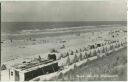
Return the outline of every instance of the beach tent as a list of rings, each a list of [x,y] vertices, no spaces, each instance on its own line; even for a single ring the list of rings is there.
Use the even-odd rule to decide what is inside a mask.
[[[68,55],[67,57],[63,58],[61,58],[58,62],[58,66],[66,66],[70,65],[70,59]]]
[[[102,47],[98,47],[96,50],[97,53],[101,53],[102,49]]]
[[[115,45],[116,43],[115,48],[118,48],[118,43],[116,41]]]
[[[69,55],[70,60],[70,64],[76,63],[75,62],[75,55]]]
[[[76,53],[77,59],[79,61],[83,60],[82,59],[82,53]]]
[[[105,52],[107,52],[108,51],[107,46],[108,45],[107,43],[104,47]]]
[[[116,47],[116,43],[113,43],[114,50]]]
[[[70,55],[74,55],[74,52],[72,51],[70,51]]]
[[[7,68],[5,64],[4,63],[1,67],[1,70],[6,70]]]
[[[101,53],[105,53],[107,50],[106,51],[106,46],[107,45],[101,47]]]
[[[91,55],[91,53],[89,49],[87,52],[86,50],[86,56],[88,59]]]
[[[80,54],[81,53],[76,53],[76,55],[79,62]]]
[[[79,59],[80,61],[83,60],[82,55],[82,53],[80,53]]]
[[[78,58],[76,54],[75,53],[75,58],[74,63],[78,62],[79,59]]]
[[[103,46],[102,47],[102,51],[100,52],[105,53],[107,50],[107,45]]]
[[[82,53],[82,59],[85,59],[86,57],[86,51],[80,53]]]
[[[121,47],[121,42],[119,40],[118,44],[118,47]]]
[[[110,49],[110,45],[108,43],[107,47],[107,51],[111,50]]]
[[[113,44],[110,44],[110,50],[113,50]]]
[[[78,53],[79,52],[76,48],[76,53]]]
[[[66,53],[62,53],[61,55],[63,58],[68,56],[68,54]]]
[[[97,47],[95,50],[96,50],[96,53],[100,52],[99,51]]]
[[[91,52],[91,56],[95,56],[96,54],[96,49],[93,49],[89,52]]]
[[[94,53],[93,53],[95,57],[97,55],[96,50],[95,48],[94,50]]]

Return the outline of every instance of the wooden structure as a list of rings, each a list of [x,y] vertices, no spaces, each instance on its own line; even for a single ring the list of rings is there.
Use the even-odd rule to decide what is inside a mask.
[[[39,63],[40,62],[36,62],[36,63],[32,61],[33,62],[29,63],[31,62],[27,63],[28,62],[17,65],[11,67],[7,69],[9,78],[7,78],[11,81],[28,81],[32,79],[41,75],[44,75],[55,72],[59,70],[58,62],[57,61],[49,60],[45,60],[41,62]]]

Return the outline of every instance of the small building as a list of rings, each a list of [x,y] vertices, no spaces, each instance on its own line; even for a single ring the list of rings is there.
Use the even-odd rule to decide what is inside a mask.
[[[38,62],[34,60],[33,61],[21,63],[21,64],[14,65],[7,69],[8,73],[8,78],[6,78],[10,80],[8,81],[28,81],[32,79],[41,75],[43,75],[55,72],[59,70],[58,62],[53,60],[43,60],[39,62]]]

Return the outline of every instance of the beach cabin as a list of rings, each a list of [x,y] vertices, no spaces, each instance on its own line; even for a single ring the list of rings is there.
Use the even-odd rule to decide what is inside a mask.
[[[61,67],[70,65],[70,60],[69,56],[65,57],[64,58],[62,57],[58,62],[58,66],[60,66]]]
[[[27,63],[26,61],[26,63],[22,63],[17,65],[12,66],[5,71],[8,71],[5,76],[9,76],[6,78],[10,81],[28,81],[34,78],[39,76],[44,75],[55,72],[59,70],[58,62],[57,61],[49,60],[43,60],[43,61],[39,63],[40,62],[31,62]]]

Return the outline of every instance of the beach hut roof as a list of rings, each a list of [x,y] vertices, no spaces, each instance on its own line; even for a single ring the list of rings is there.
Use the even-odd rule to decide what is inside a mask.
[[[5,64],[4,63],[1,67],[1,70],[6,70],[7,68]]]

